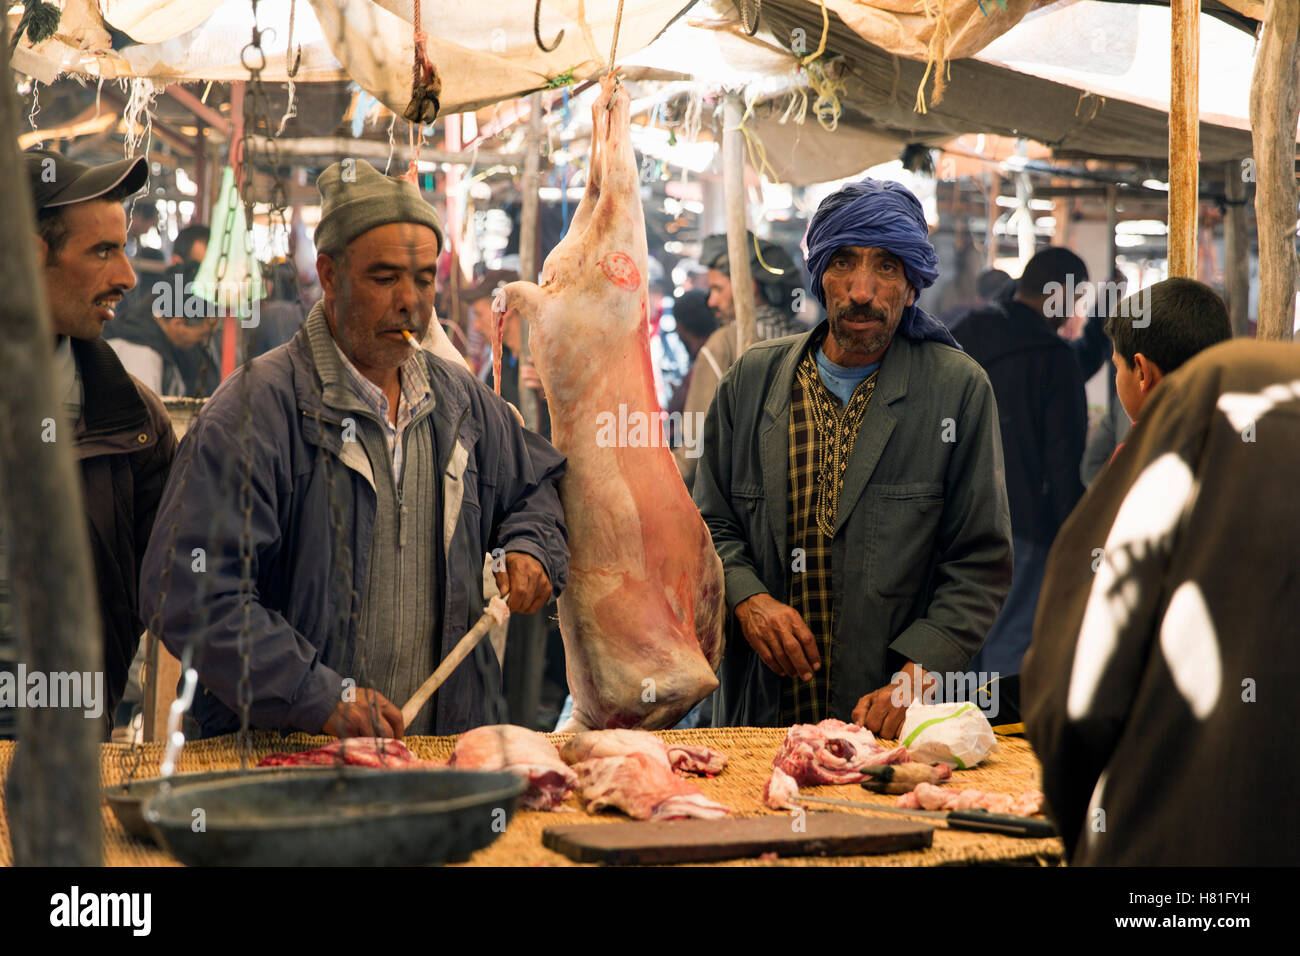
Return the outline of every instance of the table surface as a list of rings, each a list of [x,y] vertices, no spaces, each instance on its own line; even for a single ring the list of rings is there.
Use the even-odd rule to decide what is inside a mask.
[[[986,864],[1059,865],[1064,851],[1060,839],[1022,839],[991,834],[950,831],[941,826],[935,828],[933,843],[928,849],[872,856],[828,857],[748,858],[703,865],[830,865],[918,866]],[[710,728],[657,733],[666,741],[708,745],[727,754],[728,767],[716,778],[695,780],[703,794],[731,808],[735,817],[777,815],[762,804],[762,789],[771,772],[771,763],[785,734],[785,728]],[[542,846],[541,835],[545,827],[563,824],[620,822],[629,819],[617,811],[587,814],[575,793],[555,812],[519,810],[499,840],[474,854],[467,866],[580,865]],[[999,750],[975,769],[956,772],[947,787],[971,787],[1010,794],[1041,787],[1041,769],[1026,740],[1001,736]],[[105,804],[102,811],[104,863],[110,866],[179,866],[165,850],[129,837]],[[147,744],[136,747],[104,743],[101,747],[101,783],[106,787],[128,778],[133,763],[135,778],[157,776],[163,745]],[[177,772],[238,768],[239,759],[233,735],[188,743]],[[254,762],[269,753],[307,749],[327,743],[331,738],[295,734],[285,738],[269,732],[253,735]],[[454,748],[455,737],[411,737],[404,742],[421,759],[445,761]],[[808,795],[831,796],[890,806],[897,797],[872,794],[855,785],[804,788]],[[7,819],[0,809],[0,866],[13,864]],[[15,744],[0,741],[0,785],[7,778]],[[860,813],[875,819],[907,820],[912,818],[822,805],[833,812]],[[558,746],[568,735],[548,735]],[[822,812],[817,805],[809,804],[809,812]]]

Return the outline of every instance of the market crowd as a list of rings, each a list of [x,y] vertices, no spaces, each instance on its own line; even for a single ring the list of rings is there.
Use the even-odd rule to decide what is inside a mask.
[[[774,727],[838,717],[896,738],[909,700],[898,693],[971,670],[1001,683],[1002,722],[1022,721],[1043,765],[1046,797],[1074,862],[1178,861],[1170,834],[1196,834],[1216,859],[1236,845],[1271,860],[1254,819],[1265,804],[1246,787],[1202,780],[1248,781],[1276,738],[1296,657],[1286,643],[1299,604],[1293,496],[1300,473],[1300,352],[1291,344],[1233,341],[1225,303],[1204,283],[1176,277],[1094,305],[1078,338],[1062,336],[1089,278],[1084,261],[1063,247],[1040,250],[1017,276],[981,276],[981,302],[936,320],[919,301],[941,275],[920,201],[900,184],[863,178],[826,197],[807,226],[805,262],[750,235],[757,341],[741,353],[725,239],[712,236],[678,298],[661,272],[651,280],[650,335],[662,405],[704,420],[701,454],[676,459],[724,566],[728,631],[717,691],[687,722]],[[201,679],[190,714],[205,737],[241,726],[345,735],[452,734],[505,719],[499,654],[485,641],[409,727],[398,708],[478,616],[491,593],[523,615],[544,609],[565,588],[570,554],[558,489],[567,461],[549,442],[549,420],[529,430],[512,406],[542,383],[523,356],[519,315],[504,315],[498,356],[494,294],[514,274],[487,271],[460,295],[473,318],[460,363],[413,345],[430,335],[444,242],[441,220],[415,187],[358,162],[351,177],[336,163],[319,176],[318,296],[304,303],[291,275],[271,284],[284,309],[249,349],[250,362],[219,383],[219,323],[178,306],[160,315],[126,256],[132,240],[123,203],[146,184],[143,159],[89,168],[49,151],[27,153],[41,267],[52,321],[56,393],[80,463],[101,614],[110,729],[147,621],[176,656],[191,650]],[[0,664],[16,661],[18,627],[0,525]],[[187,230],[155,274],[194,281],[208,235]],[[1090,442],[1084,382],[1109,362],[1114,369],[1108,407]],[[179,448],[159,393],[208,399]],[[1088,827],[1089,811],[1104,802],[1120,838]],[[1272,761],[1291,794],[1297,791],[1296,760]],[[1217,800],[1215,833],[1199,826],[1208,800]],[[13,714],[0,707],[0,736],[14,733]],[[802,281],[816,306],[793,308]],[[188,573],[201,550],[206,572]]]

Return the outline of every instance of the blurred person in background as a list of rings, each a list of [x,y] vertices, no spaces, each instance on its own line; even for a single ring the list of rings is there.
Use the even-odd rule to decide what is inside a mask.
[[[248,357],[253,358],[290,341],[306,319],[307,311],[299,295],[297,267],[288,262],[274,262],[267,271],[266,283],[268,291],[267,297],[260,303],[257,324],[247,329],[248,337],[247,343]]]
[[[680,383],[673,392],[666,409],[670,415],[675,414],[680,417],[685,411],[686,400],[697,357],[704,344],[717,328],[717,317],[708,304],[708,294],[702,291],[690,291],[677,298],[673,305],[673,315],[676,325],[676,334],[686,351],[688,358],[687,369]],[[667,437],[678,455],[677,447],[681,442],[681,435],[674,434]]]
[[[124,301],[124,310],[114,338],[108,340],[125,369],[160,396],[205,398],[214,391],[220,379],[219,366],[208,345],[220,320],[214,316],[216,308],[192,295],[192,284],[200,265],[192,261],[168,273],[151,276],[137,288],[143,288],[143,293]]]
[[[210,230],[208,226],[201,224],[192,224],[181,229],[178,233],[172,245],[172,253],[171,264],[183,266],[188,262],[201,263],[205,257],[210,234]]]
[[[972,671],[1015,675],[1030,641],[1047,554],[1057,531],[1084,492],[1078,473],[1088,428],[1084,383],[1070,344],[1057,333],[1072,317],[1089,281],[1085,263],[1073,252],[1056,246],[1038,252],[1026,265],[1009,304],[973,310],[951,330],[960,345],[986,370],[996,398],[1013,535],[1014,574],[1010,593],[984,643],[969,665]]]
[[[709,292],[708,303],[721,325],[699,350],[684,407],[684,416],[703,421],[721,378],[739,356],[739,328],[736,323],[726,235],[714,235],[704,240],[700,263],[708,268]],[[793,258],[778,245],[764,241],[755,243],[753,233],[747,233],[750,272],[754,282],[755,342],[806,332],[808,327],[799,321],[796,306],[804,298],[802,273]],[[697,458],[679,455],[677,461],[688,489],[692,486]]]

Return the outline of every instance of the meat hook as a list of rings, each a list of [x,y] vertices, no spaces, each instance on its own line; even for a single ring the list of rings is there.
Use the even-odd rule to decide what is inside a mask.
[[[544,52],[552,52],[558,47],[566,32],[562,28],[549,46],[543,40],[540,33],[540,22],[541,0],[536,0],[535,6],[534,27],[535,40],[539,48]]]

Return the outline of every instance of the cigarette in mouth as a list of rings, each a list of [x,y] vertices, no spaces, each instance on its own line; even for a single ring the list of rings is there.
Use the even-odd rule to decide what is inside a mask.
[[[417,341],[410,331],[403,328],[402,333],[409,345],[414,349],[418,350],[420,347]]]

